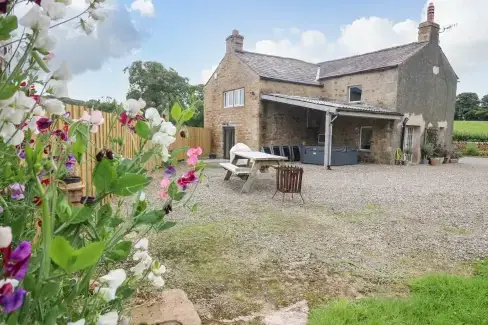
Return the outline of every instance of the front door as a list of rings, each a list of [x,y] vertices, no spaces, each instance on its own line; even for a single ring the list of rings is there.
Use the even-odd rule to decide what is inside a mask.
[[[235,144],[235,127],[231,126],[226,126],[224,127],[223,128],[223,151],[224,159],[230,159],[230,150]]]

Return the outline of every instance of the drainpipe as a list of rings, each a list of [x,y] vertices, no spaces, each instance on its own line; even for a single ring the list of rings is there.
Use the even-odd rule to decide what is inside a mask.
[[[329,144],[329,153],[328,158],[329,160],[327,166],[327,170],[331,170],[331,152],[332,142],[333,126],[333,122],[337,119],[338,115],[336,115],[331,119],[330,123],[330,127]]]
[[[401,137],[400,148],[402,151],[403,153],[404,147],[404,139],[406,127],[406,125],[409,119],[407,118],[405,118],[402,123],[402,130]]]

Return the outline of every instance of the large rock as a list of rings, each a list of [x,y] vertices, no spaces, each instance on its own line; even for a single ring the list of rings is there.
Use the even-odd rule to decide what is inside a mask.
[[[132,318],[132,325],[145,324],[149,325],[153,324],[164,325],[201,325],[201,321],[197,312],[194,306],[188,298],[185,292],[177,289],[167,290],[162,292],[161,297],[159,301],[150,305],[145,305],[134,308],[131,312]]]

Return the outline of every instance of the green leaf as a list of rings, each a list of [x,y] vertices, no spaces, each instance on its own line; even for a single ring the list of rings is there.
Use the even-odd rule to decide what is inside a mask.
[[[168,193],[169,197],[174,198],[178,192],[178,188],[175,182],[174,181],[169,185],[168,189]]]
[[[50,307],[43,323],[43,325],[54,325],[56,324],[56,320],[58,317],[60,313],[59,312],[59,307],[58,306]]]
[[[181,106],[177,103],[174,103],[171,109],[171,116],[175,121],[179,121],[182,115],[182,110]]]
[[[69,224],[77,224],[82,223],[88,220],[89,220],[93,213],[93,208],[89,206],[83,206],[82,208],[77,210],[73,217],[69,222]]]
[[[128,286],[122,286],[118,288],[117,293],[117,297],[118,297],[124,300],[132,296],[135,291],[136,290]]]
[[[57,214],[61,220],[61,221],[66,222],[68,222],[72,217],[72,209],[70,204],[67,199],[67,196],[63,191],[59,190],[58,193],[58,197],[56,206],[56,210]]]
[[[87,268],[97,263],[102,255],[105,245],[103,242],[92,242],[86,246],[74,252],[73,257],[75,258],[74,263],[69,266],[68,269],[71,272],[73,272]]]
[[[74,254],[74,250],[66,239],[58,236],[54,238],[51,244],[50,252],[50,256],[53,262],[65,270],[67,270],[69,266],[71,258]]]
[[[97,223],[97,228],[105,226],[106,224],[110,222],[110,217],[112,216],[113,212],[111,205],[107,203],[108,204],[105,204],[98,210],[97,215],[98,222]]]
[[[49,69],[47,66],[36,51],[32,51],[31,54],[32,57],[43,71],[47,73],[51,71]]]
[[[4,86],[2,85],[3,88],[0,93],[0,100],[6,100],[12,97],[14,94],[18,89],[19,88],[15,85],[6,85]]]
[[[102,161],[97,164],[93,172],[93,181],[96,188],[97,194],[109,192],[110,187],[113,182],[116,178],[116,171],[109,159],[104,158]]]
[[[81,162],[83,158],[83,155],[86,150],[86,145],[84,144],[80,141],[77,141],[72,144],[72,153],[77,161],[77,162]]]
[[[140,163],[142,164],[146,162],[151,159],[151,158],[155,156],[154,152],[151,150],[147,152],[143,153],[140,159]]]
[[[168,221],[166,222],[165,222],[161,225],[155,228],[158,231],[163,231],[169,229],[173,227],[177,224],[176,222]]]
[[[145,187],[149,183],[147,178],[141,175],[135,174],[129,174],[124,175],[117,179],[114,185],[114,193],[121,196],[129,196],[134,194]]]
[[[180,154],[181,153],[188,151],[189,147],[188,146],[184,146],[184,147],[177,148],[173,150],[172,150],[171,154],[171,158],[173,158]]]
[[[184,122],[188,121],[194,116],[195,112],[193,109],[188,109],[183,112],[181,120]]]
[[[35,291],[34,290],[36,286],[36,280],[32,274],[27,274],[23,281],[22,287],[29,292]],[[31,262],[32,264],[32,261]]]
[[[173,198],[176,201],[181,201],[185,195],[187,193],[183,192],[179,192],[175,194]]]
[[[191,208],[191,212],[196,212],[198,208],[198,203],[195,203]]]
[[[11,37],[10,34],[11,32],[18,28],[18,21],[16,16],[12,15],[10,15],[6,16],[0,17],[0,40],[5,41],[3,40],[7,40]]]
[[[136,134],[145,139],[149,139],[151,134],[151,131],[147,123],[143,121],[139,120],[140,121],[137,121],[135,129],[136,129]]]
[[[110,219],[109,227],[114,228],[118,226],[124,222],[124,219],[118,218],[119,217],[115,217]]]
[[[111,259],[112,261],[116,261],[125,260],[129,255],[131,251],[132,246],[132,242],[128,241],[122,241],[115,245],[113,249],[106,254],[107,258]]]
[[[16,325],[18,324],[18,320],[20,312],[18,309],[17,311],[16,311],[12,313],[8,316],[7,325]]]
[[[48,298],[54,296],[56,296],[59,291],[60,287],[60,281],[58,280],[50,280],[52,281],[47,281],[42,288],[41,293],[42,297],[44,298]]]
[[[136,223],[137,224],[144,224],[151,225],[161,221],[163,219],[165,215],[162,210],[155,210],[144,214],[137,218]]]

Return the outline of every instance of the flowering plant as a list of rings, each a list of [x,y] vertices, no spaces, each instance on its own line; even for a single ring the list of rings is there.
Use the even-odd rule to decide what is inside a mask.
[[[61,24],[71,0],[0,0],[0,38],[2,51],[0,65],[0,324],[91,324],[106,325],[127,324],[126,302],[136,291],[140,281],[147,281],[157,287],[163,287],[165,267],[151,257],[146,233],[150,231],[164,231],[175,224],[164,219],[172,210],[172,204],[184,200],[187,191],[196,184],[201,176],[204,165],[197,161],[202,149],[196,148],[181,148],[170,150],[178,130],[195,114],[192,107],[184,109],[176,103],[171,110],[171,118],[175,124],[160,116],[155,108],[147,108],[143,100],[128,99],[121,111],[112,114],[107,143],[97,145],[90,140],[90,133],[98,132],[105,122],[102,113],[88,110],[79,120],[72,119],[58,97],[67,95],[67,84],[71,77],[67,64],[63,63],[51,72],[53,52],[55,40],[48,32]],[[90,160],[94,163],[92,177],[96,190],[96,197],[84,197],[81,202],[71,202],[61,186],[68,175],[76,174],[75,166]],[[152,179],[144,166],[151,158],[158,158],[162,163],[160,205],[155,209],[149,208],[144,190]],[[103,20],[102,0],[87,0],[87,9],[77,16],[79,26],[88,33],[97,29],[94,23]],[[112,134],[113,126],[120,122],[132,136],[136,153],[134,157],[123,157]],[[176,155],[187,150],[188,167],[178,173]],[[28,12],[17,21],[14,6],[28,4]],[[133,197],[133,203],[129,211],[122,210],[122,202]],[[128,271],[119,267],[127,260],[132,260],[133,265]],[[18,24],[24,26],[20,38],[14,35],[19,31]]]

